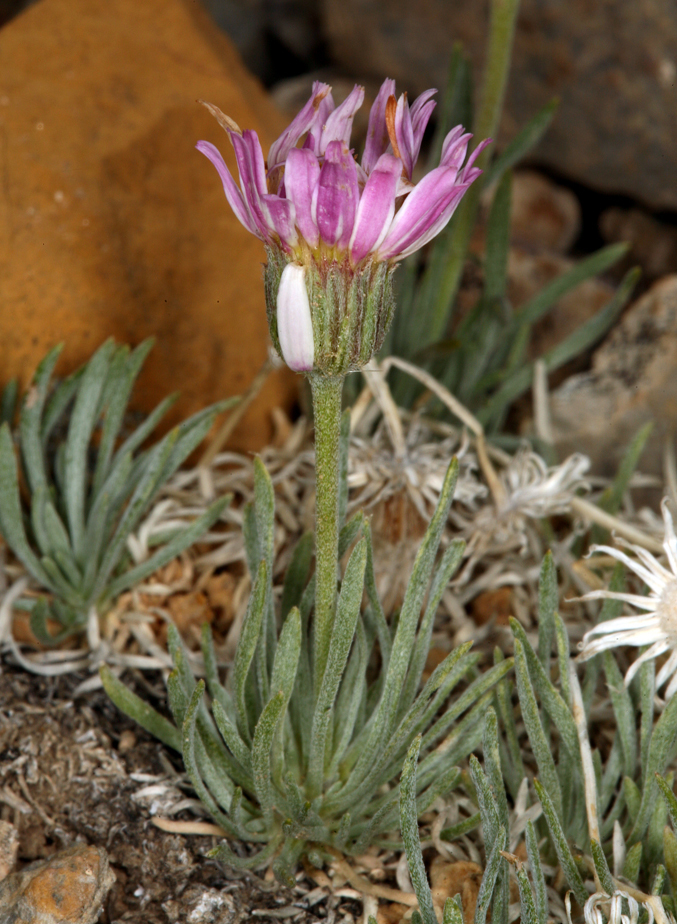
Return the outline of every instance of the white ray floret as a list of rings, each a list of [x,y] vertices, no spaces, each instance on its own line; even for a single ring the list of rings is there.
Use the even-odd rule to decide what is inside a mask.
[[[669,566],[669,570],[644,548],[627,543],[623,543],[635,554],[635,559],[617,548],[606,546],[591,546],[591,552],[604,552],[624,564],[642,580],[650,590],[644,595],[598,590],[585,595],[581,600],[606,599],[620,600],[643,612],[633,613],[603,622],[584,635],[579,658],[585,660],[603,651],[619,646],[650,647],[637,658],[626,673],[625,682],[629,683],[642,664],[667,652],[672,652],[659,671],[656,680],[657,690],[669,680],[665,698],[670,698],[677,690],[677,539],[671,514],[664,498],[662,505],[665,533],[663,545]]]

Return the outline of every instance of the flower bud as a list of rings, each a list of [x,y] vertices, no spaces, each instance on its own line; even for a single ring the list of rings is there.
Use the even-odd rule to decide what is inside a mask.
[[[287,255],[278,248],[268,247],[268,262],[265,268],[265,287],[268,318],[272,340],[278,352],[287,364],[296,371],[315,371],[324,375],[337,376],[362,368],[380,348],[393,316],[394,302],[392,288],[393,264],[373,260],[364,262],[356,270],[349,262],[327,259],[316,261],[312,258],[302,265],[289,262]]]

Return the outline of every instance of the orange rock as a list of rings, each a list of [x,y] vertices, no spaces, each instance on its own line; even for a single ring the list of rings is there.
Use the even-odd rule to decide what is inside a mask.
[[[18,376],[24,385],[46,351],[62,339],[66,344],[57,372],[64,373],[83,363],[108,335],[134,345],[149,334],[158,337],[134,397],[138,409],[148,411],[172,390],[183,393],[171,416],[171,423],[215,400],[244,392],[266,358],[268,338],[261,271],[264,249],[232,216],[214,168],[193,147],[202,138],[229,149],[226,135],[195,99],[210,99],[243,126],[257,129],[265,149],[285,124],[261,88],[247,73],[228,40],[219,33],[198,4],[187,0],[114,0],[100,5],[84,0],[42,0],[0,31],[0,137],[0,297],[0,337],[3,378]],[[292,402],[298,380],[285,370],[272,375],[230,441],[239,448],[259,448],[271,437],[270,408]]]
[[[92,924],[98,918],[103,902],[115,879],[109,865],[105,849],[76,845],[46,860],[33,864],[20,872],[11,875],[0,884],[0,906],[3,912],[3,920],[11,920],[16,924]]]

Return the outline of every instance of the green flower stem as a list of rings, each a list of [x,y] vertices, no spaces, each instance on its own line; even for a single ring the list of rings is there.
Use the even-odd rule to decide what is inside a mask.
[[[492,0],[484,79],[479,109],[473,130],[476,139],[494,137],[498,128],[508,78],[516,19],[519,8],[519,0]],[[464,265],[467,251],[475,221],[483,186],[480,178],[470,187],[458,209],[457,216],[448,244],[446,269],[443,275],[435,301],[432,322],[429,329],[428,342],[436,342],[444,336],[449,316],[449,310],[455,299]],[[476,165],[485,169],[492,153],[490,145],[479,157]]]
[[[341,404],[344,376],[326,376],[312,372],[309,376],[312,391],[315,429],[316,504],[315,523],[316,585],[314,635],[314,672],[315,694],[319,691],[326,665],[336,608],[337,596],[339,522],[339,449]]]

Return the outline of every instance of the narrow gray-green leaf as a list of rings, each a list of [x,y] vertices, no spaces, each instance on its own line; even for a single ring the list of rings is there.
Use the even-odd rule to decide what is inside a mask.
[[[624,278],[612,299],[590,319],[582,324],[559,344],[549,350],[542,358],[548,372],[554,371],[592,346],[611,328],[625,306],[639,278],[639,272],[631,269]],[[533,364],[523,366],[508,378],[481,410],[478,415],[480,422],[485,423],[492,420],[499,411],[507,406],[531,386],[533,375]]]
[[[594,865],[602,888],[608,895],[612,895],[614,891],[614,882],[603,851],[599,842],[591,837],[591,851]]]
[[[93,432],[101,410],[101,397],[104,389],[110,363],[116,348],[113,340],[108,340],[89,361],[79,385],[70,419],[65,447],[65,472],[64,501],[72,545],[76,559],[81,563],[86,552],[85,537],[85,524],[88,478],[88,452]]]
[[[268,577],[266,561],[262,559],[255,579],[236,651],[233,673],[233,683],[237,708],[238,728],[245,742],[251,743],[251,733],[248,722],[248,714],[246,698],[246,681],[253,661],[262,627]]]
[[[234,724],[230,719],[221,705],[220,700],[214,700],[212,706],[212,710],[216,724],[222,736],[225,743],[235,758],[247,773],[251,773],[251,755],[250,750],[242,739]]]
[[[616,514],[619,510],[631,479],[636,469],[653,428],[653,421],[648,421],[635,434],[624,454],[612,484],[604,491],[597,503],[602,509],[612,514]]]
[[[483,838],[486,845],[493,844],[498,835],[499,831],[502,827],[497,804],[486,776],[482,769],[480,763],[473,754],[470,759],[470,774],[477,796],[483,827]]]
[[[0,530],[5,540],[14,553],[38,582],[48,589],[52,589],[52,582],[30,546],[24,528],[14,448],[11,434],[8,423],[3,423],[0,427]]]
[[[534,787],[542,806],[545,819],[558,857],[559,863],[566,880],[573,891],[577,901],[583,907],[588,898],[588,894],[568,844],[555,806],[546,789],[538,780],[534,780]]]
[[[104,689],[115,705],[124,713],[135,721],[148,732],[168,746],[181,753],[182,749],[182,740],[180,730],[133,692],[114,675],[105,664],[99,671]]]
[[[662,775],[675,751],[677,744],[677,696],[673,696],[668,702],[653,730],[647,756],[642,799],[637,819],[629,836],[632,843],[643,838],[649,823],[655,798],[656,782],[656,775]]]
[[[628,850],[623,867],[623,877],[632,883],[637,882],[640,872],[643,849],[643,843],[640,841]]]
[[[460,564],[465,550],[465,542],[461,540],[454,540],[445,551],[439,565],[434,574],[426,608],[417,636],[411,657],[406,683],[400,698],[400,713],[409,708],[414,699],[419,686],[429,652],[433,626],[439,604],[450,580]]]
[[[506,172],[501,179],[495,192],[487,224],[485,252],[485,274],[483,298],[492,301],[503,297],[505,293],[510,231],[510,217],[512,178],[510,172]]]
[[[557,110],[559,103],[559,99],[553,99],[537,112],[508,144],[487,170],[484,179],[485,185],[489,186],[501,177],[503,173],[518,164],[531,149],[536,146],[547,130]]]
[[[556,769],[549,742],[546,738],[541,724],[539,710],[529,674],[526,657],[520,638],[515,637],[515,666],[518,694],[522,710],[522,715],[534,756],[545,787],[551,797],[557,813],[561,813],[562,805],[562,798]]]
[[[128,348],[119,348],[113,358],[106,384],[104,395],[104,420],[97,453],[96,467],[92,484],[92,497],[96,496],[107,478],[110,470],[110,465],[134,383],[154,343],[154,338],[147,338],[130,354]]]
[[[371,738],[355,770],[356,774],[361,775],[373,759],[373,754],[379,750],[385,738],[392,732],[398,709],[399,696],[405,679],[424,596],[429,582],[442,533],[446,523],[458,476],[458,460],[454,457],[448,468],[436,510],[418,552],[410,580],[405,595],[392,648],[386,677]]]
[[[547,924],[548,914],[548,900],[545,879],[540,859],[538,840],[533,823],[530,819],[525,826],[525,837],[527,856],[534,884],[535,896],[536,917],[539,924]]]
[[[481,814],[478,812],[456,824],[444,829],[440,833],[440,839],[451,842],[461,837],[480,826],[481,822]]]
[[[542,562],[539,579],[539,603],[538,618],[539,622],[538,635],[538,656],[545,670],[549,673],[553,639],[555,633],[554,616],[558,606],[558,596],[557,573],[552,552],[548,550]]]
[[[299,610],[295,607],[289,613],[284,623],[275,653],[270,684],[272,693],[283,692],[285,703],[289,702],[296,678],[301,645],[301,622]]]
[[[520,899],[520,920],[521,924],[544,924],[547,919],[540,916],[535,903],[528,877],[521,862],[518,859],[515,865]]]
[[[19,424],[19,434],[23,463],[29,488],[33,494],[40,488],[47,489],[48,484],[41,430],[42,415],[49,387],[51,376],[64,344],[60,344],[51,350],[38,366],[31,385],[22,402]]]
[[[405,847],[410,876],[419,905],[424,924],[437,924],[432,896],[423,860],[418,829],[418,819],[416,803],[416,767],[421,741],[420,735],[412,743],[403,766],[400,785],[400,822],[402,837]]]
[[[579,745],[576,724],[571,712],[559,693],[553,685],[532,648],[523,628],[516,619],[511,618],[510,625],[515,637],[515,644],[519,640],[528,670],[532,688],[538,693],[544,708],[554,723],[571,757],[576,761],[579,757]]]
[[[636,714],[631,698],[616,660],[610,651],[605,651],[603,660],[607,683],[607,688],[613,707],[616,725],[621,744],[623,756],[623,773],[631,779],[635,772],[637,761],[637,747]]]
[[[111,599],[115,597],[125,590],[136,585],[181,554],[185,550],[197,542],[218,520],[232,499],[232,494],[216,500],[205,513],[181,530],[168,542],[147,559],[110,582],[105,595]]]
[[[285,702],[284,693],[280,691],[272,696],[261,714],[256,726],[253,738],[251,753],[251,762],[256,793],[260,806],[265,818],[271,821],[274,799],[274,793],[271,772],[271,749],[276,729],[285,709]]]
[[[504,828],[500,826],[495,840],[491,846],[486,862],[486,866],[478,894],[474,920],[474,924],[486,924],[487,915],[500,869],[502,857],[501,852],[507,849],[507,833]]]
[[[500,760],[497,717],[493,708],[489,708],[485,716],[483,740],[483,748],[485,771],[486,777],[489,783],[498,812],[500,824],[509,831],[509,812],[502,769]]]
[[[656,773],[656,782],[666,802],[674,828],[677,830],[677,798],[672,789],[660,774]]]

